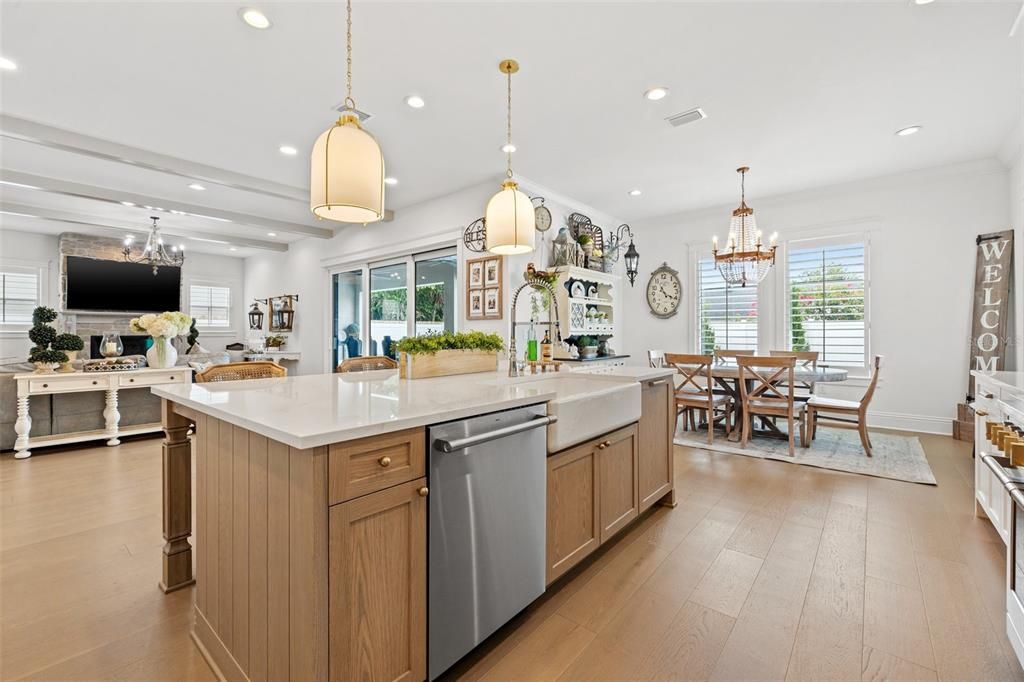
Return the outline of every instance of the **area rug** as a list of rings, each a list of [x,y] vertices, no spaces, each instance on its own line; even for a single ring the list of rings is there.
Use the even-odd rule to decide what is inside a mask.
[[[798,439],[795,457],[788,456],[788,441],[773,438],[759,437],[749,441],[746,448],[727,440],[723,433],[715,433],[715,444],[707,444],[707,430],[684,431],[679,427],[674,435],[676,444],[713,451],[769,459],[834,470],[924,484],[936,485],[936,481],[918,438],[871,431],[873,457],[866,457],[856,430],[823,427],[819,424],[817,436],[811,443],[811,448],[800,448]]]

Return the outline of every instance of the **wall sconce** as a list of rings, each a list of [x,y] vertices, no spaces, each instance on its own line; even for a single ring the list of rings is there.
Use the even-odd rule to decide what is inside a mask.
[[[259,308],[259,299],[254,299],[252,307],[248,313],[249,325],[250,330],[259,331],[257,330],[262,330],[264,317],[264,312]]]
[[[618,260],[621,243],[627,233],[629,235],[630,241],[624,257],[627,277],[631,286],[633,286],[638,273],[639,254],[635,247],[633,234],[629,224],[623,224],[618,227],[616,232],[610,236],[611,247],[605,257],[611,259],[613,263]]]

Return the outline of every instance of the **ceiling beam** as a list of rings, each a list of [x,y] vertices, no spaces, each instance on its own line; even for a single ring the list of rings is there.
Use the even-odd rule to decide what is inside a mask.
[[[113,231],[126,231],[138,233],[148,233],[149,226],[100,217],[36,206],[5,202],[0,207],[0,220],[4,220],[4,214],[35,219],[42,219]],[[218,233],[210,233],[166,224],[161,226],[161,232],[167,236],[185,239],[197,239],[205,241],[220,242],[228,245],[280,252],[288,251],[287,243],[253,239]],[[163,216],[163,220],[172,220],[174,216]]]
[[[0,114],[0,136],[19,140],[51,148],[178,176],[183,178],[304,203],[309,202],[309,190],[280,183],[122,144],[5,114]]]
[[[95,200],[117,203],[128,201],[140,206],[159,206],[168,210],[177,210],[195,216],[225,220],[243,226],[253,226],[273,231],[327,239],[334,235],[333,230],[304,224],[270,219],[258,216],[160,198],[107,188],[99,187],[7,169],[0,169],[0,180],[31,189]]]

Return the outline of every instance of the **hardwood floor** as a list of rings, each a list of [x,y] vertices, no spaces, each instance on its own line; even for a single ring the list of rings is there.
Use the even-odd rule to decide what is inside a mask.
[[[467,680],[787,679],[898,680],[1024,680],[1004,632],[1004,549],[988,521],[973,518],[970,448],[945,437],[920,437],[939,486],[924,486],[676,447],[677,508],[657,508],[563,580],[455,668],[450,676]],[[146,440],[37,456],[23,463],[6,454],[0,460],[0,680],[214,680],[188,635],[192,589],[165,596],[156,587],[160,572],[160,441]]]

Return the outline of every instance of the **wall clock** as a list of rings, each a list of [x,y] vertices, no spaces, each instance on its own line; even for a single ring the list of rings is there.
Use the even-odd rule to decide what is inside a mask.
[[[678,311],[682,295],[682,287],[677,271],[669,267],[666,262],[663,265],[653,271],[647,285],[646,298],[651,312],[654,316],[665,319],[674,316]]]
[[[535,207],[535,226],[537,231],[544,232],[551,228],[552,221],[552,216],[550,211],[544,204],[544,199],[540,197],[540,204]]]

